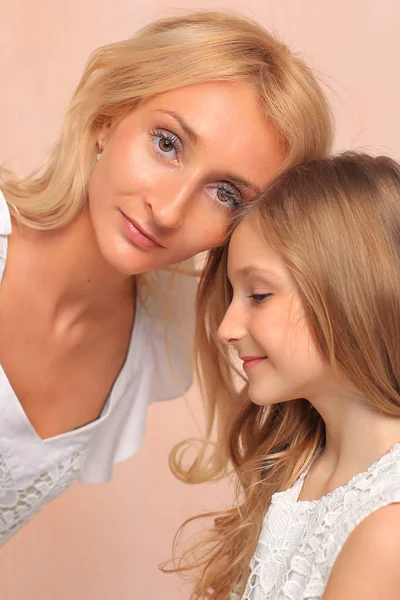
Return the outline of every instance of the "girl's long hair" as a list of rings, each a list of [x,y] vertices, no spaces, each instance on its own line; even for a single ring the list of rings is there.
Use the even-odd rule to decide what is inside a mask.
[[[396,418],[400,418],[400,166],[388,157],[373,157],[363,154],[347,153],[337,157],[316,159],[283,174],[250,207],[246,207],[240,217],[254,219],[262,236],[279,252],[295,281],[305,309],[307,321],[324,358],[355,394],[378,412]],[[231,464],[237,476],[238,494],[235,508],[217,514],[211,532],[181,559],[175,570],[184,572],[198,566],[201,570],[193,594],[192,599],[229,600],[232,590],[246,581],[249,561],[254,552],[264,516],[274,492],[289,488],[325,443],[325,428],[322,418],[308,402],[302,398],[267,408],[250,403],[244,388],[240,394],[228,351],[216,338],[216,331],[231,301],[231,291],[227,276],[227,245],[211,253],[202,277],[198,295],[197,366],[207,411],[207,436],[196,459],[189,466],[181,460],[187,446],[182,444],[173,452],[172,461],[176,474],[185,481],[198,482],[222,476]],[[218,435],[216,443],[210,444],[214,426]]]
[[[53,229],[65,225],[75,217],[86,201],[89,177],[94,166],[96,154],[96,134],[101,127],[114,124],[135,108],[139,102],[154,95],[184,86],[218,80],[249,82],[255,90],[267,120],[274,125],[281,136],[286,155],[286,165],[293,165],[328,152],[332,138],[332,122],[329,107],[312,71],[282,43],[255,22],[232,13],[200,11],[181,16],[162,19],[147,26],[132,38],[102,47],[93,53],[73,97],[59,138],[43,168],[23,179],[19,179],[4,169],[0,169],[1,188],[15,197],[9,205],[11,214],[22,223],[35,229]]]

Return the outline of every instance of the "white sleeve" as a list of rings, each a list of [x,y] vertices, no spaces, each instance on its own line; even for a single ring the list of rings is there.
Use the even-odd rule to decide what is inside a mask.
[[[193,380],[193,342],[195,323],[195,298],[198,278],[193,275],[170,271],[161,271],[153,274],[148,284],[148,302],[144,301],[145,310],[149,312],[151,327],[151,342],[153,350],[154,372],[151,396],[151,401],[155,402],[173,399],[180,396],[190,388]],[[192,265],[185,263],[185,269],[193,269]]]

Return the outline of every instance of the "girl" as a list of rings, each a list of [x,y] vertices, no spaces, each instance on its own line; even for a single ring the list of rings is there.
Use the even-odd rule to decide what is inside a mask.
[[[234,210],[253,197],[283,165],[296,163],[326,153],[331,141],[331,118],[323,95],[310,70],[283,45],[257,24],[226,13],[201,12],[164,20],[151,24],[133,38],[98,49],[92,56],[74,95],[60,137],[42,171],[21,180],[1,170],[0,224],[0,544],[4,543],[30,516],[77,478],[83,483],[103,482],[111,476],[114,463],[135,453],[142,441],[148,403],[175,397],[191,385],[191,365],[181,335],[191,333],[193,284],[182,274],[173,278],[166,274],[151,282],[145,273],[173,265],[220,243]],[[168,317],[168,334],[165,341],[165,313]]]
[[[199,307],[206,321],[198,320],[199,367],[209,399],[210,422],[216,410],[219,417],[219,445],[202,478],[220,473],[229,458],[237,474],[241,492],[236,508],[220,514],[202,552],[202,573],[192,598],[260,600],[396,600],[400,589],[400,504],[400,427],[400,166],[389,158],[348,153],[338,157],[316,159],[279,177],[253,205],[244,209],[228,245],[211,253],[199,290]],[[248,382],[241,399],[235,391],[229,366],[229,349],[241,360]],[[185,476],[192,481],[199,477],[203,453]]]

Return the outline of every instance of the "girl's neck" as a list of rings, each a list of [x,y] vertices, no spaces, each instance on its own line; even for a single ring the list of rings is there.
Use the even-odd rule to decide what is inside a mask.
[[[386,416],[371,408],[359,398],[349,396],[349,394],[335,394],[335,397],[320,399],[313,403],[325,422],[326,432],[326,447],[321,455],[312,466],[304,484],[301,496],[302,500],[314,500],[345,484],[356,474],[364,471],[381,457],[396,443],[400,441],[400,419]]]
[[[60,319],[73,322],[92,312],[102,312],[118,305],[119,300],[133,295],[133,279],[118,272],[108,264],[100,253],[88,212],[81,212],[69,225],[56,230],[40,231],[20,226],[13,221],[13,231],[10,237],[8,262],[17,264],[18,268],[10,268],[10,273],[24,274],[15,281],[21,294],[27,294],[34,303],[36,298],[52,320]]]

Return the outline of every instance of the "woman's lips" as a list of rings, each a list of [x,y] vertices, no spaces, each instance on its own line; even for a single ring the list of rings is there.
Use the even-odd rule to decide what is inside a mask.
[[[164,247],[157,241],[153,235],[149,233],[140,225],[135,221],[129,218],[120,210],[123,220],[124,230],[128,237],[135,245],[141,249],[145,249],[160,248]]]
[[[268,358],[267,356],[240,356],[242,357],[238,357],[243,361],[243,369],[246,370],[250,369]]]

